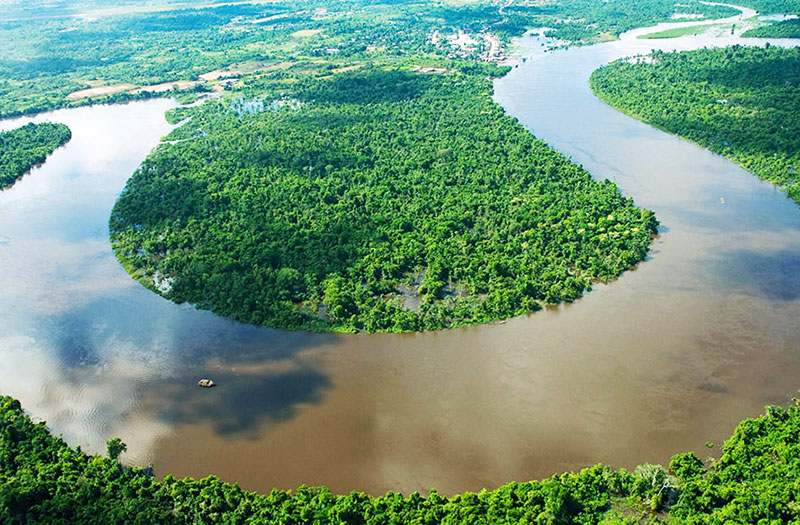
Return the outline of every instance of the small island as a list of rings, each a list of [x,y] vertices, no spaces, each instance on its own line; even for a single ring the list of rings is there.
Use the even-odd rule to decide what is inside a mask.
[[[53,123],[30,123],[19,128],[0,133],[0,189],[9,186],[35,166],[44,162],[47,156],[71,138],[71,131],[66,125]]]

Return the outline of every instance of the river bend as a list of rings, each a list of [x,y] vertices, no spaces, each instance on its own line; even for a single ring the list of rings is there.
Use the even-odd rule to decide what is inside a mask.
[[[578,302],[495,324],[431,333],[396,335],[343,335],[296,333],[247,326],[165,300],[132,281],[115,259],[108,242],[108,214],[129,175],[169,129],[162,113],[174,103],[161,100],[66,110],[0,123],[3,129],[41,120],[64,122],[72,128],[73,140],[0,196],[0,382],[2,393],[17,397],[70,443],[103,453],[105,440],[118,435],[129,445],[123,460],[142,465],[154,462],[156,473],[199,477],[213,473],[250,489],[293,488],[302,483],[328,485],[335,491],[363,490],[375,494],[436,488],[445,493],[494,487],[510,480],[526,480],[602,462],[625,468],[644,462],[665,462],[673,453],[694,450],[705,456],[704,442],[721,443],[740,419],[759,414],[766,403],[785,403],[800,385],[800,208],[780,192],[721,157],[618,113],[591,95],[586,82],[593,69],[616,58],[650,50],[764,42],[752,39],[688,37],[667,41],[637,40],[627,36],[618,42],[541,54],[535,39],[522,43],[531,58],[495,84],[497,101],[536,134],[599,177],[613,180],[640,205],[654,210],[664,226],[647,261],[609,285],[600,285]],[[207,375],[221,386],[198,390],[196,380]]]

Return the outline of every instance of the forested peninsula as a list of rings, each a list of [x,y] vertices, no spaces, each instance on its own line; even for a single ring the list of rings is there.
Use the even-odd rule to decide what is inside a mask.
[[[452,496],[389,493],[377,497],[358,492],[337,496],[324,487],[301,487],[295,491],[273,490],[269,495],[246,492],[213,476],[202,479],[154,478],[149,470],[122,465],[117,460],[126,447],[118,438],[108,441],[108,457],[91,456],[51,435],[44,422],[34,423],[15,399],[0,396],[0,521],[7,523],[179,523],[386,524],[415,523],[419,524],[618,523],[800,523],[800,494],[796,483],[800,473],[800,408],[795,404],[786,409],[768,405],[765,416],[741,422],[722,448],[720,457],[701,459],[692,452],[674,455],[668,468],[644,463],[632,471],[616,470],[601,464],[573,473],[560,474],[541,481],[512,482],[495,489]]]
[[[0,188],[13,184],[17,179],[37,165],[43,163],[48,155],[71,138],[71,131],[65,124],[44,123],[36,124],[30,123],[24,126],[4,132],[0,132]]]
[[[616,108],[666,131],[682,136],[729,158],[760,177],[781,187],[792,198],[800,204],[800,112],[800,49],[771,47],[733,47],[718,49],[705,49],[675,53],[654,52],[651,56],[620,60],[597,70],[591,75],[590,86],[599,97]]]
[[[430,330],[500,319],[533,311],[543,304],[575,300],[596,280],[609,280],[644,258],[658,223],[651,212],[636,208],[610,181],[595,182],[587,172],[534,137],[491,100],[492,85],[486,76],[504,71],[494,66],[455,61],[436,73],[372,66],[320,77],[275,74],[253,79],[239,95],[181,111],[193,117],[150,156],[132,177],[112,212],[110,227],[114,251],[130,273],[172,301],[185,301],[246,322],[293,329],[376,332]]]
[[[684,17],[715,18],[736,13],[733,8],[694,1],[653,0],[648,2],[585,0],[544,5],[444,4],[421,1],[384,4],[329,1],[170,8],[142,9],[131,1],[114,8],[75,12],[67,4],[13,3],[20,16],[2,24],[9,45],[22,51],[0,62],[0,114],[15,114],[63,106],[172,94],[187,102],[211,90],[223,96],[198,108],[177,110],[170,118],[193,118],[135,174],[114,210],[110,225],[116,255],[136,278],[173,301],[188,302],[246,322],[284,328],[329,331],[412,331],[443,328],[506,318],[579,297],[594,281],[611,279],[643,259],[657,222],[650,212],[637,210],[611,183],[598,182],[535,139],[491,102],[489,77],[503,70],[479,63],[501,59],[509,39],[534,26],[570,45],[614,39],[624,30],[658,21]]]

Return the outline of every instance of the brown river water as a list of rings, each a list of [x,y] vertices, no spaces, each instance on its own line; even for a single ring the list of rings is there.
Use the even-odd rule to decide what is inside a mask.
[[[156,474],[201,477],[212,473],[254,491],[323,483],[337,492],[425,491],[434,487],[447,494],[537,478],[602,462],[624,468],[645,462],[666,462],[673,453],[694,450],[706,456],[705,441],[723,442],[740,419],[758,415],[768,403],[786,404],[800,384],[800,208],[780,192],[724,159],[618,113],[594,97],[586,85],[591,70],[611,60],[657,47],[685,49],[733,43],[739,38],[686,37],[668,41],[625,39],[607,44],[542,54],[534,37],[522,40],[521,53],[531,58],[496,83],[496,100],[533,132],[601,178],[613,179],[639,205],[654,209],[663,226],[647,260],[612,283],[600,286],[577,302],[500,323],[439,332],[401,335],[343,335],[296,333],[244,325],[162,299],[131,280],[109,250],[107,222],[111,207],[135,167],[171,128],[161,116],[174,102],[161,100],[58,111],[32,118],[67,123],[74,139],[11,188],[0,193],[0,392],[16,397],[71,444],[102,453],[107,439],[119,435],[129,446],[122,460],[141,465],[154,464]],[[219,387],[201,390],[195,384],[200,377],[214,378]],[[4,130],[32,119],[0,121]]]

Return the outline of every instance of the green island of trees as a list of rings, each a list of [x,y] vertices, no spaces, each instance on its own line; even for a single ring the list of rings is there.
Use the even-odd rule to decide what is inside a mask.
[[[0,132],[0,188],[13,184],[17,179],[37,165],[43,163],[48,155],[71,138],[71,131],[65,124],[43,123],[38,124],[30,123],[24,126],[4,132]]]
[[[648,60],[618,60],[595,71],[590,78],[591,87],[600,98],[616,108],[657,127],[686,138],[727,157],[762,178],[770,181],[782,188],[792,198],[800,204],[800,112],[800,49],[792,48],[731,46],[727,48],[698,50],[675,53],[654,52]]]
[[[121,465],[117,457],[127,448],[118,437],[108,441],[108,457],[89,455],[51,435],[44,422],[34,423],[14,398],[0,396],[0,520],[4,523],[248,523],[377,525],[382,524],[613,524],[670,523],[693,524],[754,523],[800,524],[800,408],[795,404],[786,409],[769,405],[764,416],[742,421],[722,447],[720,459],[701,459],[691,452],[674,455],[668,468],[650,464],[639,465],[632,472],[599,464],[576,473],[563,473],[541,481],[511,482],[495,489],[446,497],[432,491],[425,497],[415,492],[407,496],[391,492],[379,497],[357,492],[338,496],[325,487],[302,486],[295,491],[275,490],[268,494],[251,493],[212,476],[199,480],[167,476],[158,481],[149,470]]]
[[[348,331],[416,331],[484,322],[535,311],[541,304],[575,300],[596,280],[610,280],[643,259],[658,225],[651,211],[639,209],[609,181],[595,182],[589,173],[535,138],[491,99],[492,85],[486,75],[503,71],[495,66],[453,61],[446,72],[435,73],[376,67],[319,76],[276,74],[255,79],[240,94],[189,109],[192,118],[151,155],[129,181],[113,211],[109,226],[116,256],[136,278],[171,300],[191,303],[246,322],[293,329]]]

